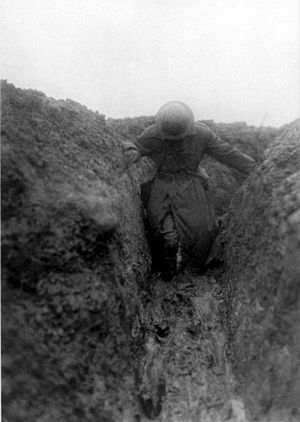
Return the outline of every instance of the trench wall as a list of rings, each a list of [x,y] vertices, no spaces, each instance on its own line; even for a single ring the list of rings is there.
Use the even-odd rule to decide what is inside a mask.
[[[300,305],[299,301],[300,269],[300,119],[286,126],[266,152],[266,159],[253,173],[233,198],[225,223],[224,239],[225,243],[226,270],[223,276],[224,288],[228,295],[229,313],[229,329],[228,333],[230,356],[240,392],[253,415],[258,421],[264,414],[265,420],[276,421],[295,421],[299,419],[300,409],[300,371],[299,367],[300,359]]]
[[[122,409],[133,401],[131,393],[134,389],[132,377],[132,325],[136,315],[141,314],[140,292],[151,263],[144,231],[138,192],[134,182],[124,170],[122,140],[106,126],[104,117],[70,100],[54,100],[36,91],[19,89],[3,81],[2,86],[2,310],[3,415],[10,421],[72,421],[117,420],[122,418]]]

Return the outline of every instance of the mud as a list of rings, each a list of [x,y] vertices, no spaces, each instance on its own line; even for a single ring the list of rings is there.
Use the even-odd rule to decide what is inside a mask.
[[[226,420],[232,421],[236,420],[247,421],[243,403],[234,391],[235,385],[229,361],[226,357],[226,331],[223,324],[226,320],[226,306],[222,293],[222,289],[213,276],[181,275],[170,283],[166,283],[154,277],[150,280],[151,288],[149,295],[150,300],[145,309],[143,324],[147,327],[144,343],[144,353],[137,368],[138,398],[142,412],[152,419],[163,421],[209,421],[214,422]]]

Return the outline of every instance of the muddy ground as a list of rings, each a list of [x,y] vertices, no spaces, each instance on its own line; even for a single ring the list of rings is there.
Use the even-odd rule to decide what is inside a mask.
[[[233,420],[235,416],[241,421],[246,421],[243,403],[234,390],[235,384],[229,361],[226,357],[226,330],[223,323],[226,319],[226,308],[221,288],[212,275],[195,276],[185,275],[168,284],[159,279],[152,278],[152,287],[149,296],[151,300],[146,308],[147,325],[147,334],[145,340],[145,346],[146,352],[139,363],[138,372],[138,398],[141,406],[147,416],[162,421],[210,421]]]

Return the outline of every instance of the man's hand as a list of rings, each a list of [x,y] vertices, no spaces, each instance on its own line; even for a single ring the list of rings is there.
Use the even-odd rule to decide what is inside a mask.
[[[127,150],[124,154],[124,158],[126,166],[129,166],[138,161],[140,157],[140,155],[139,151],[134,149],[129,149],[131,150]]]

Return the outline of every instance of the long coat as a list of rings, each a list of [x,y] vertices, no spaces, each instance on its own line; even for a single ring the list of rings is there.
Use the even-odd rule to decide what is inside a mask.
[[[126,149],[137,149],[142,156],[150,156],[158,169],[153,181],[147,206],[147,215],[154,240],[159,240],[160,226],[162,220],[168,211],[172,210],[182,250],[191,257],[196,265],[203,265],[207,257],[216,233],[216,224],[214,214],[201,174],[200,162],[206,153],[215,159],[246,174],[252,169],[255,163],[253,159],[239,151],[224,141],[210,130],[205,124],[197,122],[194,126],[193,132],[181,140],[177,141],[165,139],[154,124],[145,129],[143,133]]]

